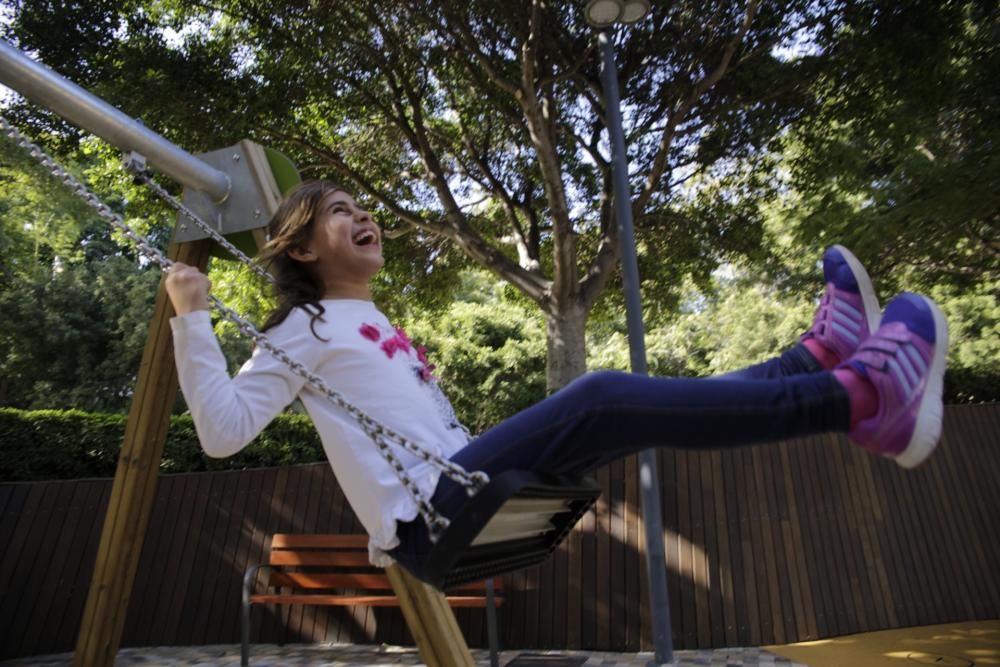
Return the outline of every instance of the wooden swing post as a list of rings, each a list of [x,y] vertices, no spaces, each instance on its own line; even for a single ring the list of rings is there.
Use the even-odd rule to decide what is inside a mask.
[[[474,663],[468,647],[460,630],[453,612],[442,593],[412,576],[399,565],[393,565],[385,570],[398,599],[408,627],[418,647],[421,657],[429,667],[472,667]]]
[[[73,667],[112,667],[121,641],[137,568],[150,515],[171,412],[177,395],[178,383],[169,321],[174,313],[164,286],[166,275],[161,280],[127,423],[125,436],[102,530],[93,574],[74,653]],[[206,270],[212,243],[209,239],[180,244],[172,243],[168,251],[168,258]]]

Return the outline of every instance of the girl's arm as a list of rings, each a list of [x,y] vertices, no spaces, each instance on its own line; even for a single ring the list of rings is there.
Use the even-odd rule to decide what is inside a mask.
[[[214,333],[208,311],[207,295],[210,285],[206,276],[193,267],[177,264],[166,278],[166,290],[178,315],[171,320],[179,381],[192,416],[203,450],[211,457],[227,457],[241,450],[278,414],[292,401],[304,385],[304,380],[260,348],[234,378],[229,376],[225,359]],[[307,324],[303,327],[297,313],[293,312],[285,322],[269,332],[269,338],[292,357],[310,368],[315,367],[319,347]]]

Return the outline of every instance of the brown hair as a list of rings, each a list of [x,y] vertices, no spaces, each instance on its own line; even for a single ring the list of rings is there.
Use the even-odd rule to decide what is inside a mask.
[[[345,191],[342,187],[328,181],[307,181],[298,185],[288,194],[268,224],[268,241],[261,251],[260,258],[275,279],[273,288],[279,303],[260,329],[265,331],[283,322],[294,308],[303,307],[312,313],[311,329],[317,320],[321,320],[325,310],[319,302],[323,295],[324,286],[309,265],[295,260],[289,256],[288,249],[304,248],[311,237],[315,220],[323,199],[331,193]],[[313,334],[318,336],[313,328]]]

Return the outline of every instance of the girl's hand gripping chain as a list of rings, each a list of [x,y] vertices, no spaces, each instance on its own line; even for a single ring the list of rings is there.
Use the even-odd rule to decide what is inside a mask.
[[[211,283],[207,276],[196,268],[182,263],[177,262],[170,268],[166,280],[166,290],[177,315],[184,315],[197,310],[209,310],[209,303],[207,297],[208,293],[211,288]]]

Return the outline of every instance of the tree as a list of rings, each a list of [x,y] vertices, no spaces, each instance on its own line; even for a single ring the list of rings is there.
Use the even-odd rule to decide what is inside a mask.
[[[888,2],[847,2],[838,27],[816,33],[816,45],[829,54],[812,90],[817,99],[816,112],[800,119],[782,139],[789,186],[793,194],[788,210],[798,244],[816,249],[832,238],[851,245],[888,290],[906,285],[928,289],[935,284],[972,288],[981,281],[1000,278],[1000,152],[1000,102],[995,83],[1000,73],[1000,20],[993,2],[919,0],[903,4]]]
[[[28,408],[72,407],[102,411],[122,411],[128,405],[146,336],[159,274],[138,263],[134,248],[121,246],[109,228],[84,204],[6,140],[0,146],[0,294],[0,405]],[[68,165],[78,177],[88,174],[100,189],[105,162],[101,152],[86,146],[79,154],[85,161]],[[162,242],[149,221],[131,221],[135,225]],[[108,201],[115,207],[122,202],[109,197]]]
[[[480,432],[545,398],[545,345],[541,318],[526,305],[511,302],[501,297],[475,302],[459,300],[453,303],[441,316],[417,319],[407,326],[408,333],[426,348],[429,359],[436,366],[434,374],[453,406],[460,421],[474,433]]]
[[[0,405],[32,409],[73,407],[86,410],[111,412],[124,411],[129,403],[148,328],[158,277],[155,271],[139,271],[132,261],[119,256],[112,256],[100,261],[67,265],[54,274],[21,283],[18,288],[0,291],[0,312],[4,313],[0,326],[0,344],[4,351],[0,364]]]
[[[98,2],[63,7],[46,0],[14,4],[9,37],[190,150],[217,148],[248,136],[288,152],[309,176],[334,176],[380,206],[380,222],[390,230],[390,267],[376,287],[393,317],[405,316],[411,302],[442,308],[463,269],[478,263],[508,282],[546,318],[548,388],[553,390],[584,369],[584,325],[593,312],[603,321],[619,317],[620,301],[602,297],[616,280],[609,158],[593,36],[573,3],[511,2],[275,3],[195,0]],[[649,322],[663,325],[678,313],[687,276],[707,295],[713,294],[713,271],[724,262],[748,262],[780,288],[815,286],[815,259],[828,242],[845,242],[858,252],[885,291],[941,283],[979,295],[996,276],[996,122],[997,18],[988,3],[976,2],[747,2],[671,3],[616,39],[625,109],[643,287]],[[62,140],[71,154],[74,132],[52,119],[19,107],[21,121]],[[244,289],[228,277],[218,281],[238,297]],[[781,226],[767,223],[774,207],[783,205]]]
[[[815,258],[826,244],[837,242],[850,246],[866,264],[884,303],[901,289],[929,293],[942,307],[949,321],[951,340],[945,398],[956,401],[996,400],[1000,377],[998,289],[1000,282],[1000,161],[996,148],[1000,139],[1000,100],[994,83],[1000,73],[1000,21],[994,3],[970,1],[933,2],[920,0],[904,4],[871,1],[844,3],[841,22],[814,34],[813,47],[826,54],[811,90],[816,100],[815,111],[798,119],[776,144],[782,159],[782,195],[768,205],[766,231],[771,258],[764,281],[797,291],[814,282]]]
[[[585,370],[585,322],[615,272],[617,242],[611,208],[611,180],[595,41],[576,4],[522,0],[510,3],[476,2],[273,3],[224,1],[212,4],[178,0],[170,3],[126,2],[56,8],[49,2],[17,4],[11,34],[50,65],[64,71],[188,147],[223,144],[245,133],[290,152],[308,175],[335,175],[373,199],[407,229],[406,242],[424,247],[425,270],[476,262],[511,283],[540,309],[547,322],[547,383],[552,390]],[[667,226],[686,242],[656,255],[676,276],[691,271],[705,275],[726,257],[756,251],[760,242],[760,217],[727,217],[719,212],[738,210],[721,202],[693,208],[689,184],[701,177],[724,178],[730,166],[754,155],[781,127],[803,110],[802,84],[813,63],[782,61],[771,52],[805,25],[832,19],[807,1],[765,3],[718,2],[709,12],[697,3],[670,3],[627,34],[616,35],[635,197],[632,206],[640,236],[654,241]],[[180,45],[170,46],[163,29],[192,26]],[[663,291],[677,289],[668,278]]]

